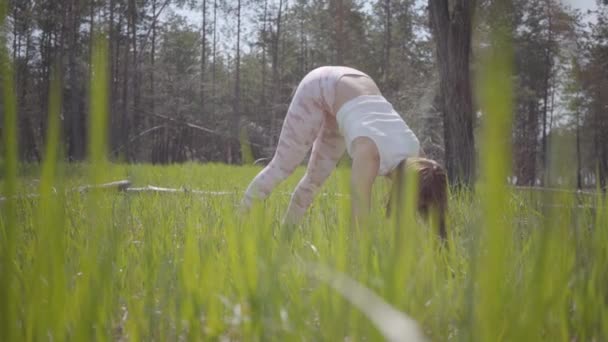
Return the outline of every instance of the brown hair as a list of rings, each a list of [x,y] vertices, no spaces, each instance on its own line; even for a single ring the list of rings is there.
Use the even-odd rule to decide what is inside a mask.
[[[435,212],[438,218],[439,234],[442,240],[446,241],[447,237],[445,218],[447,209],[448,185],[446,171],[440,164],[435,161],[424,158],[408,158],[400,163],[395,170],[393,177],[393,182],[389,200],[387,204],[387,216],[390,216],[392,207],[401,208],[402,198],[401,190],[405,184],[405,177],[408,170],[413,171],[418,177],[418,185],[417,208],[419,213],[427,219]],[[391,202],[398,201],[396,206]]]

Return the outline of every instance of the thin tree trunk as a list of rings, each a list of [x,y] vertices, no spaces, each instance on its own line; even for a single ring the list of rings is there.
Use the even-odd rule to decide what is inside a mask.
[[[154,115],[155,111],[155,74],[154,76],[155,70],[156,43],[156,26],[157,22],[156,15],[156,0],[153,0],[152,8],[153,14],[152,30],[152,34],[151,38],[152,40],[150,60],[151,69],[150,76],[150,82],[151,94],[150,101],[151,111]]]
[[[577,107],[576,114],[576,146],[577,168],[576,170],[577,174],[577,189],[582,189],[582,185],[581,164],[581,152],[580,129],[580,113],[578,108]]]
[[[276,22],[276,33],[274,39],[274,46],[272,60],[272,67],[274,90],[273,92],[275,95],[271,112],[271,146],[276,146],[276,136],[275,132],[277,132],[277,109],[276,103],[281,100],[281,96],[280,89],[281,89],[279,73],[279,61],[280,41],[282,20],[283,0],[279,0],[279,4]]]
[[[263,22],[261,43],[262,47],[261,66],[261,94],[259,106],[259,113],[264,116],[267,112],[266,103],[266,92],[267,64],[267,26],[268,4],[268,0],[265,0],[264,3]]]
[[[132,72],[133,100],[132,123],[132,128],[136,130],[140,124],[140,110],[139,106],[140,100],[139,78],[140,76],[138,64],[137,41],[137,15],[136,0],[129,0],[129,4],[131,35],[132,57]],[[130,161],[136,157],[132,148],[131,152],[134,153],[129,156]]]
[[[38,126],[39,132],[45,132],[45,116],[44,114],[47,107],[47,102],[50,72],[49,72],[51,61],[50,53],[51,45],[51,35],[50,30],[46,27],[42,27],[42,33],[39,41],[41,60],[41,83],[38,94],[40,100],[38,110],[39,114],[38,119]]]
[[[537,168],[537,164],[538,128],[538,107],[535,99],[530,99],[528,105],[528,115],[527,120],[528,124],[527,126],[528,130],[525,139],[526,143],[525,147],[526,151],[525,168],[526,172],[524,174],[525,185],[532,186],[536,186],[537,174],[536,175]]]
[[[116,120],[116,93],[117,85],[115,80],[116,78],[116,61],[118,58],[116,54],[116,50],[114,26],[115,0],[110,0],[108,6],[109,17],[108,28],[108,34],[109,38],[108,45],[109,52],[108,55],[110,59],[108,64],[109,68],[109,79],[108,100],[111,136],[112,150],[116,150],[117,146],[121,146],[122,141],[117,136],[117,132],[118,132]]]
[[[241,27],[241,0],[237,0],[237,32],[236,51],[236,55],[235,88],[234,95],[233,118],[231,130],[232,132],[232,137],[238,136],[238,130],[240,115],[240,91],[241,93],[240,84],[240,49]],[[236,162],[237,159],[236,154],[239,149],[239,146],[234,146],[234,152],[232,149],[234,139],[229,139],[229,163]]]
[[[128,43],[123,47],[124,53],[122,68],[122,75],[123,79],[122,90],[122,99],[121,103],[122,107],[121,119],[121,139],[122,143],[125,147],[125,159],[128,160],[131,153],[131,146],[128,144],[130,132],[130,124],[128,100],[129,98],[129,67],[129,45]],[[125,15],[121,12],[119,20],[119,31]],[[127,16],[126,20],[127,30],[127,33],[131,22],[130,21]]]
[[[71,11],[71,1],[66,1],[66,5],[62,6],[61,7],[57,14],[60,14],[61,20],[60,28],[56,34],[53,43],[54,45],[52,50],[54,54],[53,58],[57,60],[57,72],[64,76],[65,76],[66,65],[69,65],[69,57],[67,62],[66,59],[65,47],[67,39],[69,42],[69,28],[71,21],[70,17]],[[65,103],[64,114],[66,119],[63,124],[64,132],[64,142],[67,147],[67,154],[68,160],[72,160],[73,156],[70,150],[71,138],[71,111],[69,99],[66,95],[65,86],[70,80],[69,78],[70,74],[67,72],[66,82],[63,84],[61,93],[62,103]]]
[[[547,179],[545,179],[547,168],[547,123],[548,101],[548,89],[549,85],[548,78],[548,74],[545,77],[545,83],[543,95],[543,108],[541,118],[542,123],[541,142],[541,153],[542,175],[541,180],[543,186]]]
[[[388,84],[388,80],[390,73],[390,60],[391,38],[391,23],[392,19],[391,10],[391,4],[390,0],[384,0],[385,24],[385,30],[384,53],[384,62],[382,67],[383,73],[383,82],[386,88]]]
[[[542,169],[543,169],[541,180],[543,186],[549,180],[548,169],[547,143],[548,129],[547,125],[549,101],[549,92],[552,69],[552,58],[551,47],[553,36],[551,1],[547,0],[545,4],[548,16],[548,26],[547,45],[545,51],[545,68],[543,98],[542,127],[541,150]]]
[[[275,84],[278,84],[278,80],[279,76],[278,67],[279,53],[280,47],[279,45],[281,33],[282,19],[283,0],[279,0],[279,5],[276,22],[276,33],[274,39],[274,49],[272,58],[272,62],[273,80]]]
[[[305,18],[304,4],[301,9],[299,14],[300,18],[300,66],[300,78],[304,77],[306,73],[305,59],[306,51],[306,46],[305,48],[306,41],[304,28]]]
[[[23,33],[25,36],[25,52],[23,60],[19,62],[19,88],[20,93],[19,97],[18,104],[22,113],[23,121],[23,152],[26,160],[31,160],[40,161],[41,157],[39,152],[35,130],[31,115],[26,106],[30,74],[29,71],[29,64],[31,52],[31,33],[29,21],[25,18],[23,18]]]
[[[13,59],[12,57],[13,62],[17,61],[17,57],[19,49],[18,42],[21,39],[18,31],[19,25],[19,21],[18,9],[16,5],[13,5],[13,17],[14,21],[13,28]],[[18,81],[17,79],[18,75],[17,76],[14,81]]]
[[[335,13],[336,27],[335,35],[334,39],[336,48],[336,65],[344,65],[344,41],[345,37],[344,26],[344,11],[343,0],[336,0],[336,15]]]
[[[152,9],[153,19],[152,23],[151,48],[150,63],[151,67],[150,72],[150,111],[153,116],[156,112],[155,101],[155,69],[156,47],[156,39],[157,31],[156,33],[157,17],[157,0],[153,0],[152,5]],[[155,153],[157,145],[158,133],[154,132],[153,136],[151,156],[152,160],[155,160]]]
[[[205,95],[205,81],[206,75],[207,53],[207,43],[206,39],[207,31],[207,0],[203,0],[202,5],[202,18],[201,41],[201,68],[200,83],[201,113],[202,117],[205,117],[205,106],[206,102]]]
[[[68,65],[70,86],[68,115],[69,119],[69,154],[75,160],[83,160],[85,157],[85,136],[84,132],[85,126],[84,121],[85,119],[79,104],[80,102],[80,91],[81,87],[79,83],[77,67],[78,38],[80,29],[80,9],[78,0],[71,0],[70,23],[70,31],[68,57]]]
[[[211,88],[212,94],[212,107],[213,105],[212,111],[215,112],[216,94],[216,84],[217,80],[216,78],[217,74],[216,69],[217,44],[217,0],[214,0],[213,11],[213,36],[212,59],[212,90]]]
[[[601,189],[605,194],[608,190],[608,149],[606,146],[607,142],[604,137],[604,139],[601,151],[601,158],[599,163],[600,173],[600,185]]]
[[[544,173],[546,179],[544,184],[549,185],[551,178],[551,173],[550,160],[549,156],[550,152],[548,145],[548,132],[551,132],[553,129],[554,116],[555,102],[555,89],[554,85],[550,85],[549,89],[550,93],[549,107],[547,111],[548,111],[548,123],[547,132],[545,135],[545,144],[544,148],[545,150],[543,154],[544,156],[544,161],[545,165],[544,168],[546,172]],[[551,75],[549,79],[553,79],[553,75]],[[551,66],[552,69],[552,63]]]
[[[25,90],[23,86],[23,79],[25,78],[23,65],[23,61],[19,61],[21,46],[21,33],[19,29],[22,26],[20,22],[26,18],[20,18],[17,4],[13,6],[13,51],[12,62],[15,67],[13,80],[16,87],[16,92],[22,94]],[[19,112],[23,112],[24,102],[20,95],[16,104]],[[19,145],[22,147],[27,138],[22,135],[24,134],[19,134]],[[19,133],[21,133],[24,129],[22,120],[19,121]],[[21,147],[19,153],[23,154],[24,150]],[[19,116],[18,119],[22,119]],[[1,41],[4,42],[3,38]]]
[[[608,150],[605,145],[604,136],[605,136],[604,121],[602,118],[603,110],[601,100],[602,93],[598,86],[595,90],[595,104],[593,109],[594,113],[594,138],[596,165],[595,164],[598,185],[602,190],[606,191],[607,183],[608,159]]]
[[[91,1],[89,10],[90,10],[89,15],[90,32],[89,39],[90,44],[89,45],[89,60],[93,59],[92,58],[93,45],[95,25],[94,20],[95,7],[94,6],[94,1]],[[92,63],[89,63],[89,75],[91,75],[92,69]]]

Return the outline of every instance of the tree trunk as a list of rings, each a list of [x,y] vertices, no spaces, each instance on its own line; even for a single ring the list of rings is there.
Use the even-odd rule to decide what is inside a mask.
[[[128,160],[131,153],[131,144],[129,144],[130,127],[129,108],[128,102],[129,98],[129,66],[129,43],[126,43],[123,48],[124,54],[122,65],[122,99],[121,103],[122,107],[121,112],[121,130],[120,128],[122,145],[125,146],[125,159]],[[119,30],[121,30],[122,22],[125,15],[121,13],[119,20]],[[130,20],[126,17],[127,25],[127,33],[130,26]]]
[[[542,174],[541,181],[543,185],[547,184],[549,178],[547,142],[548,130],[547,124],[549,108],[549,100],[551,84],[550,85],[553,65],[552,50],[553,33],[551,0],[547,0],[545,4],[546,6],[548,22],[547,33],[547,39],[546,46],[544,51],[545,63],[544,83],[543,96],[542,128],[541,147]]]
[[[577,166],[576,170],[577,176],[577,189],[582,189],[582,185],[581,164],[581,152],[580,129],[580,112],[578,108],[576,110],[576,152]]]
[[[214,0],[213,11],[213,36],[212,59],[212,83],[211,88],[212,94],[211,99],[212,97],[212,112],[215,112],[216,94],[216,86],[217,78],[216,80],[217,73],[216,68],[217,46],[217,10],[218,6],[217,4],[217,0]]]
[[[139,79],[140,75],[139,70],[137,43],[137,15],[136,0],[129,0],[130,21],[132,54],[132,66],[131,66],[133,94],[132,124],[132,128],[136,131],[141,123],[140,106],[139,108],[140,100],[140,94]],[[129,156],[129,160],[135,159],[136,157],[132,150],[133,154]],[[126,139],[130,139],[128,135]]]
[[[335,43],[336,51],[336,64],[340,66],[344,64],[344,41],[345,37],[344,24],[344,9],[343,0],[334,0],[336,8],[335,19],[336,26],[334,39]]]
[[[536,185],[536,164],[539,129],[539,111],[536,99],[529,99],[525,104],[515,123],[522,125],[515,129],[519,135],[515,141],[517,147],[515,157],[517,169],[516,171],[517,181],[517,185],[524,186],[532,186]]]
[[[45,115],[48,111],[47,108],[49,89],[50,67],[51,63],[51,38],[52,34],[49,27],[42,27],[41,37],[39,41],[41,60],[41,84],[39,87],[38,96],[40,100],[38,108],[38,130],[43,135],[46,130],[46,126],[45,124],[46,120]]]
[[[69,37],[68,62],[69,81],[70,85],[69,98],[68,102],[69,106],[66,111],[68,119],[68,153],[73,160],[83,160],[85,157],[85,118],[80,106],[81,90],[81,85],[79,81],[77,66],[78,40],[80,29],[80,9],[78,0],[72,0],[70,4],[70,22]]]
[[[89,5],[89,23],[90,27],[89,38],[89,54],[88,56],[90,61],[92,60],[93,52],[93,41],[95,36],[94,32],[95,28],[94,17],[95,12],[94,1],[91,1]],[[91,75],[92,71],[92,63],[89,63],[89,75]]]
[[[22,121],[21,122],[21,134],[18,136],[22,137],[21,141],[22,151],[24,159],[28,160],[41,161],[41,156],[38,147],[37,140],[37,136],[32,118],[33,114],[26,106],[30,74],[30,68],[29,64],[31,55],[31,38],[30,19],[25,17],[20,19],[22,20],[22,36],[25,36],[25,54],[22,61],[15,60],[17,67],[17,75],[19,95],[17,104],[20,109]]]
[[[306,40],[304,27],[305,19],[305,13],[304,6],[303,4],[299,14],[300,18],[300,59],[299,64],[300,74],[300,78],[304,77],[306,73]]]
[[[240,50],[241,26],[241,0],[237,0],[237,29],[236,52],[236,57],[235,84],[233,108],[233,116],[231,126],[231,137],[229,137],[229,163],[235,163],[238,159],[237,155],[239,148],[234,142],[233,137],[237,137],[239,132],[238,133],[240,114]]]
[[[152,8],[153,14],[152,30],[151,43],[151,48],[150,63],[151,67],[150,76],[150,88],[151,94],[150,101],[151,111],[153,115],[155,112],[155,68],[156,46],[156,27],[157,21],[156,4],[156,0],[153,0]]]
[[[384,53],[382,69],[383,73],[383,81],[385,88],[388,84],[388,80],[390,73],[390,60],[391,38],[391,23],[392,19],[391,10],[391,4],[390,0],[384,0],[385,25]]]
[[[117,101],[116,92],[117,88],[116,77],[116,64],[118,57],[116,52],[117,48],[115,41],[114,19],[115,11],[115,0],[110,0],[108,6],[109,17],[108,28],[108,37],[109,35],[108,46],[109,51],[108,55],[110,59],[108,64],[109,70],[108,69],[109,77],[108,102],[110,130],[110,134],[112,147],[113,151],[120,146],[124,146],[118,136],[117,120],[116,115],[116,99]]]
[[[272,58],[272,62],[273,80],[276,86],[278,83],[279,74],[278,71],[278,64],[280,45],[281,28],[282,22],[282,14],[283,0],[279,0],[279,5],[276,22],[276,32],[274,42],[274,49]]]
[[[207,44],[206,39],[207,21],[206,23],[207,15],[207,4],[206,0],[203,0],[202,5],[202,18],[201,41],[201,68],[200,83],[201,113],[201,117],[205,118],[205,105],[206,101],[205,96],[205,79],[206,75],[207,53]]]
[[[603,92],[599,85],[595,89],[596,94],[594,108],[593,107],[595,121],[594,128],[594,139],[596,159],[596,170],[598,185],[605,193],[608,185],[608,148],[606,145],[608,142],[606,138],[606,129],[608,129],[608,117],[604,117],[603,98]]]
[[[153,116],[156,112],[155,101],[155,69],[156,47],[157,24],[158,14],[156,13],[157,7],[157,0],[153,0],[152,5],[152,25],[151,32],[152,30],[151,43],[151,48],[150,63],[151,67],[150,74],[150,112]],[[157,149],[158,139],[159,133],[155,131],[152,137],[152,143],[151,158],[153,161],[157,158],[155,154]],[[148,121],[152,121],[151,119]]]
[[[267,112],[266,103],[266,89],[267,67],[267,29],[268,7],[268,0],[264,0],[263,24],[262,31],[261,43],[262,47],[261,66],[261,93],[259,105],[259,112],[262,116],[266,116]]]
[[[42,30],[40,42],[41,49],[41,65],[42,69],[41,78],[41,83],[38,94],[40,101],[38,108],[38,131],[43,137],[46,131],[48,109],[50,82],[50,75],[51,65],[53,64],[52,49],[52,29],[46,25]],[[57,69],[56,73],[60,72]]]
[[[273,45],[272,65],[273,81],[274,89],[273,93],[275,94],[273,102],[272,100],[271,119],[271,138],[270,145],[275,147],[277,138],[276,131],[277,133],[277,102],[281,101],[281,87],[279,73],[279,59],[280,43],[282,19],[283,0],[279,0],[279,4],[276,22],[276,32]]]
[[[474,115],[473,110],[469,68],[471,44],[472,19],[476,0],[455,0],[450,10],[447,0],[429,0],[429,11],[431,27],[436,42],[437,60],[440,78],[440,85],[444,126],[445,162],[449,179],[453,185],[471,187],[475,177],[475,154],[473,128]]]
[[[601,152],[601,158],[599,162],[599,172],[600,176],[599,177],[601,190],[605,193],[608,191],[608,148],[605,146],[608,142],[604,140]]]
[[[17,61],[18,51],[20,50],[19,47],[20,35],[18,30],[19,26],[19,16],[18,7],[15,5],[13,5],[13,17],[14,21],[13,28],[13,53],[12,60],[13,62]],[[18,81],[18,75],[16,75],[15,81]]]

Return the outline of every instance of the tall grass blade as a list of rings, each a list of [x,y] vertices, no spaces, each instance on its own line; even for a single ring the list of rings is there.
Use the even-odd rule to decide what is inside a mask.
[[[73,320],[78,321],[77,328],[74,334],[76,340],[89,340],[96,339],[107,340],[110,336],[111,313],[116,299],[112,297],[113,264],[115,256],[117,242],[113,234],[113,228],[110,216],[110,205],[108,196],[99,189],[93,189],[86,197],[86,218],[88,222],[80,251],[82,254],[80,259],[81,275],[78,279],[75,292],[73,312],[77,314],[78,318],[72,316]],[[99,34],[94,37],[91,60],[90,111],[88,130],[88,167],[89,183],[94,184],[101,184],[109,166],[107,162],[107,92],[108,86],[107,69],[107,40]]]
[[[508,194],[506,181],[510,168],[511,144],[510,140],[512,107],[512,89],[511,82],[513,54],[509,37],[509,27],[505,21],[496,19],[492,28],[491,38],[492,44],[485,57],[479,82],[483,114],[483,128],[481,145],[481,179],[479,195],[483,200],[481,204],[483,228],[479,230],[479,237],[473,277],[473,284],[477,283],[474,307],[474,317],[471,328],[475,340],[484,341],[496,341],[504,338],[505,327],[509,324],[505,321],[507,260],[511,237],[508,209]],[[495,14],[509,9],[497,2],[494,6]]]
[[[28,319],[26,323],[30,328],[28,339],[42,340],[50,337],[59,340],[64,340],[66,332],[65,325],[66,284],[65,249],[66,244],[65,223],[63,219],[65,197],[61,186],[58,171],[58,162],[60,151],[59,143],[60,139],[61,84],[57,64],[52,71],[49,93],[49,110],[45,152],[40,181],[40,194],[37,212],[35,251],[36,255],[28,277],[30,279],[41,279],[41,281],[28,282],[27,286],[32,287],[28,292],[29,310],[34,316]]]
[[[91,174],[94,184],[101,182],[107,162],[107,153],[108,149],[107,145],[108,123],[108,90],[107,41],[101,35],[97,35],[95,39],[92,58],[92,65],[90,105],[90,117],[88,130],[89,134],[88,151],[89,159],[92,169]]]
[[[20,294],[18,290],[18,267],[16,258],[17,230],[16,214],[18,209],[17,204],[16,193],[18,166],[17,127],[17,116],[16,99],[14,91],[13,72],[7,49],[7,44],[4,32],[8,1],[1,1],[0,6],[0,73],[2,92],[2,99],[4,120],[2,129],[3,159],[3,173],[4,183],[3,194],[6,199],[3,204],[1,224],[0,251],[0,340],[7,341],[15,341],[20,323],[17,317],[17,306],[20,301]]]

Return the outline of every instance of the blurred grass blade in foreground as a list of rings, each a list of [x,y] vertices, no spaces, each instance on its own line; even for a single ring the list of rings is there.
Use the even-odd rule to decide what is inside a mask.
[[[0,1],[0,78],[2,90],[2,100],[4,121],[2,127],[2,158],[0,163],[3,167],[2,173],[3,183],[2,194],[6,199],[2,204],[2,218],[0,218],[0,297],[0,340],[7,341],[15,340],[18,329],[17,306],[20,301],[20,293],[18,289],[18,266],[16,258],[17,246],[17,226],[16,221],[18,200],[15,196],[16,192],[18,167],[17,128],[17,118],[16,97],[14,91],[13,72],[7,49],[7,42],[4,32],[8,1]]]
[[[65,326],[66,318],[66,307],[67,291],[65,250],[66,242],[66,233],[64,215],[65,194],[59,174],[60,143],[60,132],[61,92],[62,86],[59,73],[59,64],[55,64],[52,71],[49,93],[48,121],[44,159],[42,166],[39,189],[40,194],[37,211],[36,232],[36,238],[32,246],[35,257],[32,261],[32,266],[24,269],[24,277],[31,280],[40,278],[46,281],[28,281],[23,284],[26,289],[28,305],[28,313],[25,323],[27,340],[42,340],[48,338],[59,340],[65,340],[67,331]]]
[[[332,287],[352,304],[364,313],[373,323],[387,341],[398,342],[424,342],[426,339],[416,321],[394,308],[377,295],[367,288],[342,273],[335,271],[325,266],[317,264],[308,264],[306,270],[308,273],[326,283]]]
[[[477,248],[474,264],[473,284],[478,283],[475,293],[474,318],[471,322],[471,331],[474,335],[474,340],[485,341],[502,340],[505,327],[509,322],[505,320],[507,297],[506,279],[507,273],[506,265],[508,252],[511,242],[511,226],[509,222],[507,180],[510,168],[511,153],[510,140],[513,104],[511,77],[512,73],[513,55],[510,38],[510,24],[498,14],[510,10],[509,5],[499,2],[492,5],[493,15],[497,18],[493,23],[491,30],[491,44],[485,54],[479,82],[483,115],[481,119],[483,123],[481,144],[480,169],[481,174],[479,196],[484,199],[481,203],[482,215],[482,225],[478,231]]]

